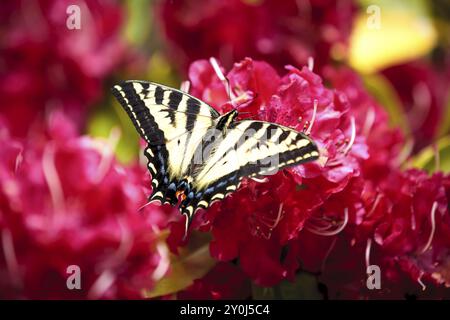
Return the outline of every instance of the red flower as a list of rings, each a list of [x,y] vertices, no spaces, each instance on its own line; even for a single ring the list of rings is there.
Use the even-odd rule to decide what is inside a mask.
[[[94,0],[79,1],[81,24],[81,29],[69,30],[65,24],[68,18],[67,9],[74,2],[43,0],[41,1],[16,2],[13,4],[1,3],[0,11],[7,13],[2,21],[2,33],[1,44],[2,50],[0,76],[0,94],[7,103],[3,104],[0,111],[9,124],[12,135],[25,136],[32,125],[36,125],[36,120],[42,120],[45,112],[58,108],[64,109],[73,121],[80,126],[84,124],[84,118],[88,106],[100,98],[102,91],[102,81],[125,57],[125,48],[119,37],[122,13],[117,5],[110,1],[107,5]]]
[[[303,2],[292,0],[280,2],[280,1],[267,0],[254,3],[249,1],[236,0],[228,1],[184,1],[165,1],[157,8],[160,22],[170,43],[173,58],[185,71],[191,62],[213,56],[218,57],[227,67],[231,67],[233,62],[248,57],[269,61],[281,70],[285,64],[304,65],[309,57],[313,57],[318,65],[323,65],[330,61],[331,51],[336,59],[345,54],[347,40],[349,36],[356,7],[353,1],[340,1],[337,5],[334,1],[322,0]]]
[[[440,174],[436,174],[430,177],[424,172],[417,170],[411,170],[403,173],[394,171],[377,187],[375,201],[373,196],[363,193],[363,199],[370,199],[365,205],[364,214],[347,226],[342,233],[334,237],[325,237],[303,232],[296,247],[302,266],[308,271],[319,272],[321,281],[327,285],[329,298],[389,298],[400,299],[413,295],[424,298],[441,298],[450,296],[450,291],[444,287],[449,285],[448,270],[450,216],[447,208],[448,200],[446,195],[447,179]],[[381,290],[369,290],[366,285],[366,268],[369,264],[379,266],[381,271]],[[333,203],[335,198],[328,201]]]
[[[448,294],[440,283],[448,283],[448,244],[447,180],[439,174],[430,178],[422,170],[400,172],[398,155],[405,142],[400,130],[388,127],[386,112],[368,95],[356,74],[348,69],[325,69],[324,75],[338,89],[334,91],[324,87],[319,77],[306,68],[299,70],[289,66],[287,74],[280,77],[268,64],[247,59],[235,65],[227,76],[230,82],[232,101],[228,101],[225,88],[208,62],[199,60],[190,67],[192,93],[224,112],[235,106],[244,118],[247,112],[255,118],[278,123],[301,130],[306,127],[319,147],[322,156],[317,162],[295,167],[268,177],[266,183],[244,182],[239,191],[207,211],[199,214],[192,226],[205,230],[211,229],[214,238],[210,247],[212,255],[223,262],[238,259],[240,268],[257,284],[271,287],[283,279],[292,279],[299,268],[321,275],[319,280],[327,286],[329,298],[403,298],[411,294],[422,297],[442,297]],[[382,290],[372,291],[366,287],[366,268],[370,263],[381,267],[383,286]],[[434,288],[422,293],[422,285]],[[315,118],[311,129],[308,120]]]
[[[299,70],[289,66],[287,74],[281,78],[268,64],[247,59],[234,65],[236,66],[227,74],[234,99],[228,103],[225,87],[215,75],[212,67],[205,61],[195,62],[190,69],[190,78],[192,82],[192,93],[224,112],[234,105],[244,118],[249,113],[256,118],[277,123],[301,130],[310,126],[310,120],[315,118],[310,135],[318,145],[321,153],[321,160],[304,166],[295,167],[268,177],[266,183],[245,182],[238,192],[206,212],[199,214],[193,226],[198,226],[202,229],[212,228],[214,239],[211,244],[211,254],[219,260],[226,261],[239,258],[241,267],[256,283],[263,285],[272,285],[287,277],[292,278],[299,264],[289,253],[288,242],[297,237],[305,222],[313,212],[335,194],[353,194],[347,188],[351,179],[360,175],[360,160],[367,158],[367,148],[363,137],[356,134],[355,122],[352,118],[347,100],[344,95],[325,88],[321,82],[321,78],[306,68]],[[342,219],[344,213],[342,208],[339,213]]]
[[[396,170],[405,159],[401,158],[406,142],[400,129],[391,127],[388,119],[388,115],[384,108],[377,103],[374,98],[369,95],[364,86],[360,77],[352,70],[344,67],[336,68],[327,67],[324,71],[324,76],[331,83],[333,87],[345,94],[351,107],[351,111],[356,120],[357,133],[365,137],[368,148],[368,158],[361,164],[365,179],[375,184],[384,179],[392,170]]]
[[[343,200],[339,194],[330,197],[321,209],[323,218],[334,218],[331,213],[344,206],[354,207],[355,212],[349,211],[348,223],[338,236],[326,237],[306,232],[301,232],[296,248],[301,265],[305,270],[321,273],[321,281],[327,285],[329,298],[403,298],[409,294],[424,297],[441,297],[447,294],[438,283],[449,282],[446,274],[448,250],[447,230],[449,217],[445,208],[449,198],[444,195],[445,180],[439,173],[430,178],[425,172],[417,170],[403,173],[399,171],[401,149],[405,142],[399,130],[388,127],[386,113],[366,92],[356,73],[344,68],[336,69],[327,68],[324,73],[334,87],[346,94],[352,107],[352,112],[356,119],[358,133],[365,136],[369,155],[361,164],[363,173],[352,182],[353,198],[348,193]],[[380,266],[382,273],[382,290],[368,290],[365,283],[367,276],[365,267],[371,263]],[[434,289],[422,292],[422,285],[430,286]],[[438,226],[437,219],[432,220],[438,213],[442,220]],[[307,226],[312,222],[318,222],[309,219]],[[319,219],[319,227],[323,224]]]
[[[157,242],[154,221],[151,216],[138,215],[137,210],[145,201],[145,194],[142,185],[142,178],[145,174],[144,169],[137,167],[126,168],[116,163],[107,144],[87,138],[71,135],[69,129],[62,133],[59,129],[73,126],[62,115],[56,115],[56,121],[50,124],[47,136],[37,135],[23,143],[12,138],[4,126],[0,135],[2,145],[0,167],[0,233],[2,246],[0,246],[0,296],[4,298],[93,298],[140,298],[142,288],[151,287],[152,283],[163,276],[168,267],[163,243]],[[81,290],[70,290],[66,287],[67,267],[77,265],[81,270]]]

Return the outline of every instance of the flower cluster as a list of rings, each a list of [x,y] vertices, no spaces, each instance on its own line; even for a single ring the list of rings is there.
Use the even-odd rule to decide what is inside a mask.
[[[362,77],[347,65],[349,39],[360,2],[320,0],[300,1],[251,0],[207,1],[166,0],[150,4],[157,27],[163,34],[161,48],[143,45],[141,50],[151,49],[151,79],[169,85],[175,69],[158,62],[163,52],[190,82],[190,93],[223,113],[237,108],[240,119],[250,118],[276,123],[304,132],[317,144],[320,154],[319,160],[280,171],[263,179],[244,179],[238,191],[195,216],[188,238],[184,238],[185,222],[175,207],[145,204],[151,191],[148,169],[138,160],[123,165],[115,159],[120,130],[114,128],[107,139],[94,138],[82,132],[84,128],[114,122],[117,116],[90,122],[90,111],[106,97],[112,74],[122,73],[137,50],[125,42],[137,28],[141,34],[143,4],[122,6],[119,1],[77,0],[81,30],[67,27],[72,1],[39,0],[0,3],[1,30],[0,91],[3,101],[0,112],[0,298],[27,299],[110,299],[151,297],[189,299],[257,299],[259,289],[281,292],[287,283],[298,283],[300,275],[309,275],[321,288],[312,288],[326,299],[355,299],[450,298],[450,175],[439,169],[439,156],[432,174],[409,164],[413,156],[450,130],[443,119],[448,96],[448,56],[443,57],[442,73],[431,61],[416,60],[385,68],[377,74],[395,97],[393,103],[407,120],[403,128],[392,127],[386,107],[369,92]],[[368,275],[372,269],[380,272],[381,288],[372,290]]]
[[[228,100],[225,87],[208,61],[202,60],[192,63],[189,73],[193,93],[224,113],[234,106],[244,116],[277,123],[307,132],[318,145],[321,155],[318,161],[279,172],[260,183],[249,180],[243,183],[240,190],[198,217],[194,224],[202,230],[211,230],[213,237],[210,247],[211,255],[221,261],[236,261],[248,277],[259,286],[274,286],[284,279],[293,280],[298,269],[318,274],[328,289],[328,296],[334,298],[390,297],[401,298],[408,294],[420,295],[422,289],[431,286],[442,289],[441,284],[449,284],[445,270],[448,263],[448,229],[450,225],[447,203],[448,178],[439,173],[431,177],[421,170],[400,171],[401,153],[406,141],[400,130],[389,126],[386,112],[365,90],[357,74],[346,68],[324,68],[325,77],[336,89],[327,89],[319,76],[306,67],[299,69],[289,66],[281,77],[268,63],[247,59],[235,64],[228,76],[232,100]],[[366,286],[366,269],[371,264],[380,265],[384,281],[384,290],[373,293]],[[199,283],[184,293],[182,297],[198,296]],[[438,297],[443,297],[439,290],[431,290]],[[181,233],[174,233],[171,237],[181,239]],[[209,276],[202,283],[215,280]],[[203,298],[212,294],[203,292]]]
[[[2,19],[2,27],[0,71],[0,94],[6,103],[2,104],[0,111],[9,124],[12,135],[25,136],[31,127],[39,127],[46,113],[54,109],[63,109],[80,129],[84,125],[87,109],[103,95],[103,79],[125,59],[126,53],[125,45],[119,37],[122,15],[120,7],[112,1],[106,5],[94,0],[80,2],[80,29],[69,29],[66,25],[68,17],[67,8],[73,3],[69,1],[37,1],[6,3],[0,4],[0,11],[4,15]]]
[[[76,135],[74,125],[59,112],[51,116],[47,131],[24,142],[10,136],[6,126],[1,128],[0,139],[2,145],[0,167],[0,234],[1,238],[0,255],[0,285],[2,298],[91,298],[139,298],[142,289],[151,287],[153,282],[163,276],[167,267],[165,255],[151,216],[139,216],[136,210],[146,201],[142,178],[144,171],[141,167],[126,168],[117,164],[113,158],[112,151],[106,142]],[[81,290],[68,290],[67,283],[69,266],[77,266],[81,273]]]

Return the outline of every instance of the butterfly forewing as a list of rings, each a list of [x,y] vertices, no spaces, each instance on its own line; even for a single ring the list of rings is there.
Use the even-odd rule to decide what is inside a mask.
[[[113,93],[129,116],[141,137],[149,144],[144,153],[149,160],[148,167],[152,175],[153,194],[151,199],[165,202],[164,196],[170,182],[181,179],[189,169],[192,158],[206,131],[214,125],[214,121],[219,115],[215,110],[199,100],[183,92],[158,84],[141,81],[127,81],[113,87]]]

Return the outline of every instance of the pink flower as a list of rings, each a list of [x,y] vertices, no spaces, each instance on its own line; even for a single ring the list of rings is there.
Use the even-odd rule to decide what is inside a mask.
[[[25,136],[31,128],[39,125],[47,111],[55,109],[63,109],[80,128],[84,123],[87,107],[98,100],[102,93],[102,82],[124,59],[126,51],[119,34],[122,18],[122,10],[112,1],[106,5],[95,0],[79,1],[81,20],[81,29],[68,29],[66,22],[69,16],[66,10],[74,2],[64,1],[43,0],[39,1],[16,2],[12,4],[2,3],[0,9],[6,16],[2,20],[2,37],[0,41],[2,49],[0,77],[0,94],[6,102],[0,108],[0,112],[8,123],[12,134],[16,136]]]
[[[139,215],[137,210],[146,200],[142,181],[145,171],[139,167],[125,168],[116,162],[107,144],[85,137],[79,137],[70,133],[72,125],[63,115],[52,115],[47,134],[36,135],[23,142],[12,138],[4,126],[1,131],[0,138],[2,144],[0,170],[0,290],[2,298],[61,298],[65,299],[82,298],[140,298],[142,289],[151,287],[154,282],[163,276],[168,267],[161,242],[157,238],[156,224],[151,215]],[[67,267],[77,265],[81,271],[81,290],[70,290],[66,287]]]

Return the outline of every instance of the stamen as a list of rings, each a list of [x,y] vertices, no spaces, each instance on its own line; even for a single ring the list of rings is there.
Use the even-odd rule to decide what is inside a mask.
[[[308,65],[308,69],[312,72],[314,67],[314,61],[313,57],[308,57],[307,61]]]
[[[352,115],[351,120],[351,136],[350,141],[345,150],[344,151],[344,155],[347,155],[348,153],[351,149],[355,141],[356,135],[356,128],[355,119]]]
[[[413,206],[412,203],[410,207],[411,213],[411,227],[412,231],[416,230],[416,224],[415,211]]]
[[[383,196],[382,194],[377,194],[377,196],[372,207],[370,211],[367,215],[366,218],[369,218],[374,212],[380,201]]]
[[[375,112],[373,108],[369,108],[365,121],[363,130],[364,136],[368,136],[373,125],[375,120]]]
[[[307,230],[317,235],[326,236],[333,236],[338,234],[345,228],[347,224],[349,219],[348,208],[345,208],[344,213],[344,220],[341,224],[336,230],[332,231],[320,231],[316,229],[308,227],[306,227]]]
[[[190,89],[190,81],[188,80],[181,82],[180,90],[186,93],[189,93]]]
[[[274,229],[278,224],[280,221],[282,217],[283,202],[282,204],[281,202],[279,209],[279,210],[275,219],[264,216],[259,216],[258,218],[264,225],[270,229]]]
[[[96,184],[97,183],[101,182],[106,175],[112,163],[114,151],[117,146],[121,136],[121,131],[119,127],[113,127],[110,132],[106,144],[102,144],[99,150],[101,154],[101,158],[96,175],[94,180]]]
[[[404,145],[404,146],[397,157],[395,158],[394,163],[397,167],[398,166],[402,165],[411,154],[413,150],[414,146],[414,140],[413,138],[409,138]]]
[[[65,208],[63,191],[62,187],[55,165],[54,160],[55,152],[53,143],[45,147],[43,154],[42,162],[43,172],[45,179],[49,188],[50,193],[55,212],[61,213],[65,212]]]
[[[267,233],[263,232],[260,227],[257,227],[257,232],[259,232],[258,234],[264,238],[265,240],[269,240],[271,237],[272,231],[270,230],[267,231]]]
[[[326,231],[333,227],[335,227],[330,223],[326,226],[321,226],[323,227],[315,226],[314,225],[314,230],[319,232]]]
[[[336,237],[335,237],[332,242],[324,257],[322,261],[321,268],[322,274],[325,269],[325,265],[326,261],[334,248],[338,238]]]
[[[308,128],[305,132],[306,135],[310,135],[313,125],[315,121],[317,110],[318,104],[318,100],[315,99],[313,103],[314,106],[312,118]]]
[[[185,241],[187,239],[189,226],[190,222],[189,224],[189,219],[188,215],[184,215],[185,217],[185,231],[182,241]]]
[[[23,160],[23,149],[24,148],[20,147],[20,150],[17,156],[15,162],[15,166],[14,171],[16,174]]]
[[[164,277],[170,266],[169,250],[168,250],[167,246],[164,241],[161,241],[157,244],[156,249],[160,257],[160,260],[157,267],[155,269],[152,274],[152,278],[154,281],[158,281],[162,278]]]
[[[109,270],[104,270],[96,280],[91,287],[88,293],[88,298],[91,299],[95,300],[101,298],[106,291],[113,285],[116,279],[116,277],[112,271],[108,269]]]
[[[255,182],[262,183],[268,182],[268,178],[267,177],[260,179],[261,178],[252,177],[251,179],[255,181]]]
[[[436,227],[435,218],[436,212],[438,207],[438,203],[435,201],[433,204],[433,206],[431,212],[431,231],[427,242],[423,249],[420,252],[420,254],[422,254],[428,250],[431,245],[432,241],[434,237]]]
[[[422,291],[425,291],[426,290],[426,286],[422,281],[423,271],[421,271],[421,272],[418,278],[417,277],[417,282],[421,285],[422,289]]]
[[[9,229],[4,229],[1,235],[2,245],[3,251],[5,258],[6,265],[12,281],[17,287],[22,287],[22,282],[20,276],[19,270],[19,266],[15,252],[13,240],[12,235]]]
[[[282,203],[281,202],[276,218],[274,219],[263,216],[258,216],[257,218],[261,224],[268,228],[267,229],[266,233],[260,226],[256,226],[254,231],[252,231],[252,235],[254,236],[258,235],[261,236],[267,240],[270,239],[272,232],[277,226],[281,220],[283,216],[283,208],[284,204]]]
[[[133,241],[133,235],[126,227],[122,219],[117,219],[117,223],[119,227],[121,233],[121,237],[120,241],[119,246],[115,252],[108,257],[108,259],[99,266],[104,269],[112,268],[122,264],[125,261],[132,249]]]
[[[148,202],[140,207],[138,208],[138,212],[140,212],[149,205],[153,203],[152,202],[151,200],[150,202]]]
[[[367,238],[367,243],[366,248],[365,255],[366,271],[370,264],[370,256],[371,250],[372,240],[370,237],[368,240]]]
[[[281,219],[282,215],[283,205],[283,203],[281,203],[279,209],[277,216],[273,225],[271,228],[272,229],[276,228],[276,227],[279,223]]]
[[[337,166],[342,165],[343,161],[342,163],[342,159],[335,159],[335,160],[327,162],[326,161],[326,166],[329,167]]]
[[[229,100],[232,100],[236,98],[232,92],[230,83],[227,77],[225,76],[220,67],[217,60],[213,57],[210,57],[209,61],[219,79],[224,84]]]

